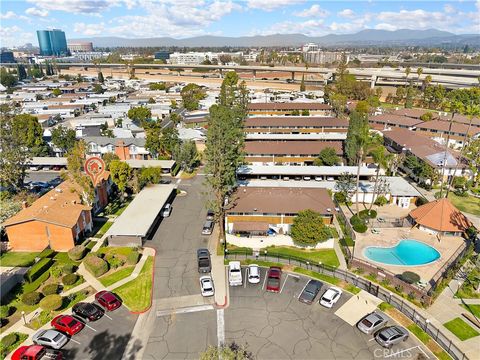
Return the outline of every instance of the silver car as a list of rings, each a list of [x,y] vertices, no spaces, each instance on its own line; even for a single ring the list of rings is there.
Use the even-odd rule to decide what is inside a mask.
[[[68,337],[64,334],[55,330],[51,329],[49,330],[41,330],[36,333],[35,334],[32,339],[35,344],[40,345],[46,346],[55,349],[59,349],[63,347],[68,341]]]
[[[392,346],[408,339],[409,335],[408,331],[404,328],[400,326],[395,325],[393,326],[386,327],[379,331],[375,336],[377,343],[386,348],[391,348]]]
[[[357,328],[362,332],[366,334],[371,334],[375,332],[386,325],[389,319],[383,314],[378,312],[372,312],[361,319],[357,324]]]

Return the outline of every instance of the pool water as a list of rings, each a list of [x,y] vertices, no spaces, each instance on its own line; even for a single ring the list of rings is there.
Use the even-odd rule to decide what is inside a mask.
[[[402,240],[393,247],[378,247],[372,246],[365,248],[364,253],[365,257],[375,262],[391,265],[410,266],[423,265],[428,264],[437,260],[441,257],[440,253],[433,247],[418,241],[409,239],[407,240]]]

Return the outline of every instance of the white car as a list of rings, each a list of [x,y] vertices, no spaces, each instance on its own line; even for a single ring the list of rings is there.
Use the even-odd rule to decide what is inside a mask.
[[[239,286],[243,285],[242,274],[240,261],[230,261],[228,266],[229,272],[229,285],[232,286]]]
[[[252,284],[258,284],[260,281],[260,271],[258,265],[254,264],[252,264],[248,266],[248,282]]]
[[[171,204],[167,203],[163,209],[162,214],[163,217],[169,217],[171,213],[171,208],[172,210]]]
[[[324,306],[328,308],[332,308],[335,303],[340,299],[342,292],[342,290],[336,287],[330,287],[321,297],[319,303],[323,306]]]
[[[199,278],[201,288],[201,292],[202,296],[207,297],[213,296],[214,294],[214,285],[211,276],[206,275],[208,276],[203,276]]]

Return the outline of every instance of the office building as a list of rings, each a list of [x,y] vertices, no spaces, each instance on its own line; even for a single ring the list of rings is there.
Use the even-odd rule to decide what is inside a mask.
[[[315,50],[317,51],[307,51],[302,53],[306,62],[312,64],[321,64],[332,63],[341,61],[343,53],[339,52],[334,52]],[[349,55],[346,55],[347,64],[349,60]]]
[[[69,42],[67,46],[69,51],[72,53],[83,52],[93,52],[93,46],[92,42],[76,41],[74,42]]]
[[[12,63],[16,62],[14,57],[13,52],[9,51],[1,51],[0,54],[0,63]]]
[[[38,40],[40,49],[40,55],[45,56],[65,56],[69,54],[65,34],[62,30],[54,29],[52,30],[37,30],[37,36]]]
[[[169,59],[170,57],[170,52],[166,51],[158,51],[154,53],[155,60],[161,60],[165,61]]]

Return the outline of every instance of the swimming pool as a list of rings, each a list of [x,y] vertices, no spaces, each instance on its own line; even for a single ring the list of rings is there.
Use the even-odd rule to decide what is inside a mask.
[[[429,264],[439,259],[441,255],[435,248],[419,241],[407,239],[406,240],[402,240],[393,247],[380,247],[372,246],[365,248],[363,253],[365,257],[375,262],[391,265],[410,266],[415,266]]]

